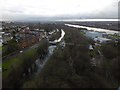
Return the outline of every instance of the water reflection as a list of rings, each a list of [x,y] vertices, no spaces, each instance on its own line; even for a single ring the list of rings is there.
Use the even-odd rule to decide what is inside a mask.
[[[85,34],[85,36],[89,37],[93,39],[97,37],[103,37],[103,33],[96,32],[90,31],[86,31]]]
[[[77,25],[67,24],[64,25],[77,28],[87,28],[85,29],[95,31],[99,32],[103,32],[108,34],[112,34],[119,33],[118,31],[111,30],[98,28],[90,27]]]
[[[35,63],[37,67],[37,72],[35,73],[36,75],[34,76],[36,76],[40,73],[41,69],[42,69],[49,58],[53,53],[56,47],[55,45],[51,45],[53,46],[49,46],[48,49],[48,53],[46,57],[45,56],[44,60],[37,59]]]

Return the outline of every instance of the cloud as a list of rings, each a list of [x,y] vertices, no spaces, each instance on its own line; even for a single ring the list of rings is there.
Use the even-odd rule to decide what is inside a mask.
[[[25,20],[32,19],[32,18],[37,20],[37,19],[41,20],[42,19],[49,19],[54,17],[54,19],[61,18],[95,18],[117,18],[117,12],[118,14],[117,8],[118,0],[2,0],[1,4],[0,13],[2,13],[2,18],[5,20],[20,20],[24,19]]]

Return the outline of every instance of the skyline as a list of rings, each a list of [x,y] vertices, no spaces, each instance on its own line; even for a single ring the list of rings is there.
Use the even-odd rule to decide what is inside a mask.
[[[118,1],[120,0],[100,0],[102,1],[94,0],[38,0],[23,0],[25,1],[19,0],[1,0],[0,2],[1,4],[0,13],[2,13],[2,15],[1,20],[6,21],[6,20],[15,21],[31,21],[48,20],[62,20],[67,19],[65,20],[74,19],[117,19],[118,17]]]

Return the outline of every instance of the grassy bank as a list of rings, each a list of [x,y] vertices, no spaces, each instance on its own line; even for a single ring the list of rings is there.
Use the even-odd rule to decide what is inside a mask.
[[[13,58],[8,59],[7,61],[3,62],[2,66],[3,70],[3,78],[8,76],[11,71],[12,73],[13,68],[17,70],[19,66],[20,67],[24,62],[26,62],[27,59],[28,61],[28,63],[32,61],[31,57],[32,58],[35,57],[36,53],[35,55],[36,51],[36,49],[32,49],[28,50],[24,52],[21,54],[20,54]],[[33,59],[33,61],[34,61],[34,60]]]
[[[24,81],[23,77],[23,73],[28,73],[28,68],[30,68],[33,63],[34,65],[35,60],[39,58],[40,58],[41,54],[43,56],[47,53],[48,43],[46,40],[47,39],[42,39],[37,47],[35,46],[34,48],[30,48],[26,50],[21,53],[16,54],[18,55],[13,56],[10,58],[4,61],[2,65],[3,71],[3,88],[10,87],[20,87]],[[29,76],[28,76],[24,79],[28,79]]]

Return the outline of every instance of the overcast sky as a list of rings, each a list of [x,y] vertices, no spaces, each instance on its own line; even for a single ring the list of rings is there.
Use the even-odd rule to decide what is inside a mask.
[[[118,1],[120,0],[0,0],[0,13],[2,13],[2,19],[5,20],[51,20],[66,19],[89,18],[117,18],[118,16]]]

